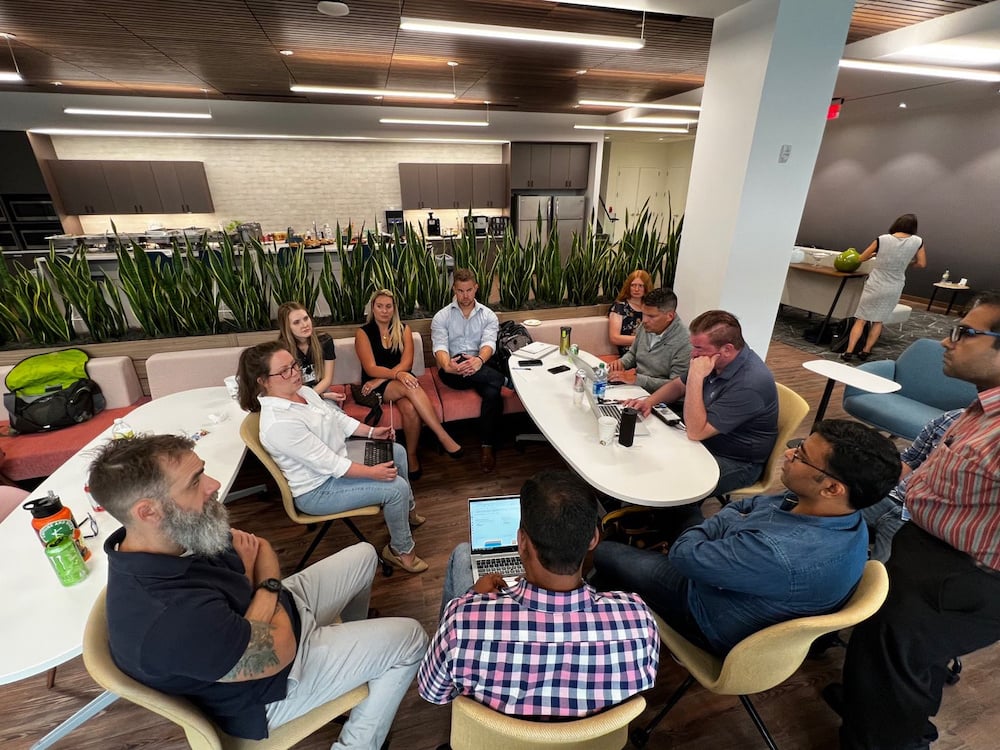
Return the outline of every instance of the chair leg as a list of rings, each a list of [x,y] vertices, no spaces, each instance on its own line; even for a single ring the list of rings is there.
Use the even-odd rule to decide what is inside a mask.
[[[673,694],[657,715],[643,728],[637,728],[632,731],[629,736],[631,743],[638,748],[644,748],[647,744],[651,733],[659,723],[681,698],[685,693],[694,683],[695,679],[691,674],[686,679],[682,684]]]
[[[318,545],[332,525],[332,521],[326,521],[316,535],[314,536],[312,541],[306,552],[295,569],[296,573],[302,570]]]
[[[46,673],[46,688],[50,689],[54,688],[57,667],[53,667]]]
[[[768,731],[763,721],[751,702],[747,695],[740,695],[740,700],[751,718],[756,727],[767,744],[770,750],[778,750],[777,746]]]
[[[344,522],[361,542],[366,542],[368,541],[364,535],[356,526],[350,518],[342,518]],[[382,569],[383,577],[390,577],[393,571],[393,567],[383,559],[380,553],[376,550],[377,555]]]

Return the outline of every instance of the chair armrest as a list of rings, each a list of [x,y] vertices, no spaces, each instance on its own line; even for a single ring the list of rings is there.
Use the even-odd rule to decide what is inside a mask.
[[[858,369],[891,380],[895,380],[895,361],[891,360],[878,360],[863,363],[858,366]],[[867,393],[867,391],[849,386],[845,386],[843,397],[843,403],[853,397],[863,393]]]

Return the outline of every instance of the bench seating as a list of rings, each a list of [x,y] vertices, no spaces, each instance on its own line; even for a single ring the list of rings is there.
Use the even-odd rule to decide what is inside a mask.
[[[9,436],[9,414],[0,403],[0,448],[7,454],[0,471],[11,480],[19,481],[48,476],[118,418],[123,417],[142,403],[149,400],[143,393],[132,360],[125,356],[93,358],[87,364],[88,375],[100,386],[107,402],[107,408],[92,419],[77,425],[49,432]],[[2,383],[12,366],[2,366],[0,370],[0,383]]]

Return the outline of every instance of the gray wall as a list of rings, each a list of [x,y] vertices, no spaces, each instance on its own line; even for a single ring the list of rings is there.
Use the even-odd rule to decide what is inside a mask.
[[[909,112],[901,109],[890,118],[852,123],[847,103],[842,119],[828,122],[798,233],[798,243],[839,250],[854,245],[860,252],[900,214],[911,212],[919,217],[919,235],[926,241],[928,269],[909,271],[904,293],[926,298],[945,269],[949,270],[953,281],[966,276],[972,289],[1000,288],[1000,105],[971,106]]]

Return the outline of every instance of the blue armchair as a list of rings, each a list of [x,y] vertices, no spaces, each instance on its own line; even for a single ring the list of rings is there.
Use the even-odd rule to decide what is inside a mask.
[[[874,394],[846,386],[843,397],[843,408],[850,415],[892,435],[913,440],[926,423],[946,411],[967,406],[976,398],[976,388],[971,383],[943,375],[943,348],[938,340],[918,339],[903,352],[896,361],[882,360],[863,363],[858,368],[900,383],[900,391],[888,394]]]

